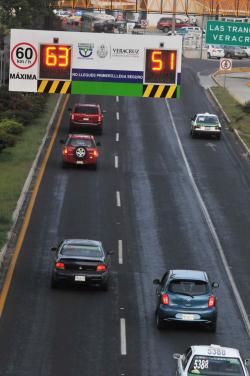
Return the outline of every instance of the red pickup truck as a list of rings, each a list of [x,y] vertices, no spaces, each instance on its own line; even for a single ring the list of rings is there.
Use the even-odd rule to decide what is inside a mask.
[[[168,17],[164,17],[160,18],[157,24],[157,29],[161,30],[166,33],[172,30],[172,25],[173,19]],[[182,27],[187,27],[191,25],[187,23],[180,19],[176,18],[175,27],[175,29],[178,29]]]

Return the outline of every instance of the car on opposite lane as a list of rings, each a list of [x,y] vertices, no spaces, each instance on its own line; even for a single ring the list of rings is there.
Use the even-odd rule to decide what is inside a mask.
[[[218,45],[208,45],[207,52],[207,57],[208,59],[215,58],[219,59],[224,57],[225,55],[224,48]]]
[[[161,18],[160,18],[157,24],[157,29],[162,31],[166,33],[172,30],[173,19],[170,17],[163,17]],[[176,18],[175,23],[175,28],[176,30],[181,28],[190,26],[190,24],[180,19]]]
[[[246,50],[242,48],[239,46],[224,46],[225,57],[230,58],[239,58],[237,59],[247,58],[248,56]]]
[[[110,258],[111,252],[106,252],[101,242],[99,241],[84,239],[65,239],[56,247],[52,247],[51,250],[56,252],[51,279],[51,287],[56,288],[64,282],[83,285],[98,285],[104,290],[108,289],[109,276]]]
[[[197,136],[214,136],[218,139],[220,139],[221,135],[221,125],[219,119],[217,115],[206,112],[207,113],[199,113],[194,115],[191,119],[191,125],[190,134],[193,138]]]
[[[158,329],[162,329],[168,324],[172,322],[179,323],[191,323],[204,325],[211,331],[216,331],[217,313],[216,297],[213,292],[213,288],[218,287],[218,283],[210,282],[206,272],[193,270],[177,270],[168,270],[161,279],[162,280],[156,279],[152,282],[157,285],[156,292],[156,306],[155,313],[156,325]]]
[[[212,376],[249,376],[246,366],[250,363],[247,358],[244,362],[241,356],[239,350],[234,348],[224,347],[218,345],[212,344],[210,345],[195,345],[188,347],[184,354],[174,354],[173,356],[177,361],[177,370],[176,375],[181,376],[189,376],[193,375]]]
[[[90,104],[76,103],[73,108],[69,108],[70,113],[70,117],[69,130],[71,132],[75,131],[79,132],[82,130],[86,130],[95,131],[98,135],[102,134],[103,128],[103,115],[105,112],[105,110],[101,110],[100,104]]]
[[[100,146],[99,142],[96,144],[94,136],[90,135],[78,134],[69,134],[66,142],[63,140],[59,141],[64,144],[62,151],[62,160],[63,158],[62,164],[64,168],[71,164],[72,165],[87,165],[91,167],[96,170],[97,168],[97,163],[99,156],[99,152],[96,146]]]

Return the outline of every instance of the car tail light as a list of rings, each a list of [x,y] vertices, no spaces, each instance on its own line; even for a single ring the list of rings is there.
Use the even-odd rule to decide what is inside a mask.
[[[98,155],[99,155],[97,150],[94,150],[93,152],[93,156],[98,157]]]
[[[66,146],[63,150],[63,155],[67,155],[68,153],[68,148]]]
[[[215,295],[214,297],[213,295],[209,297],[208,302],[208,308],[210,308],[214,307],[216,302],[215,297]]]
[[[71,116],[71,120],[75,120],[75,114],[72,114]]]
[[[97,264],[96,270],[99,271],[103,272],[106,271],[107,268],[105,264],[99,264],[98,266]]]
[[[163,295],[162,293],[161,300],[162,304],[167,305],[169,304],[169,299],[168,295],[164,293]]]
[[[57,270],[58,269],[64,269],[64,263],[60,262],[56,262],[55,266]]]
[[[195,128],[200,128],[200,126],[199,125],[195,125],[194,128],[197,129]]]
[[[98,115],[98,122],[101,122],[102,118],[102,116],[100,115]]]

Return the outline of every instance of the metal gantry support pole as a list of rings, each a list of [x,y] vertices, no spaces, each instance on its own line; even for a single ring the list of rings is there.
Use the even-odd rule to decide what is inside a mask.
[[[178,0],[173,0],[173,11],[172,26],[172,34],[176,33],[175,32],[176,16],[176,1]]]

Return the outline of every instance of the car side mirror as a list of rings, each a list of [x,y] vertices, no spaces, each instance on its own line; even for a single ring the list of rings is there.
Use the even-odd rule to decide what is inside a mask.
[[[245,359],[244,362],[245,366],[248,366],[246,367],[250,366],[250,359]]]
[[[107,251],[108,256],[109,255],[113,255],[114,253],[114,251]]]
[[[153,284],[158,285],[160,284],[160,280],[158,279],[154,279],[153,282]]]
[[[57,247],[53,247],[52,246],[51,251],[56,251],[57,249]]]
[[[65,140],[62,140],[61,138],[60,142],[61,144],[65,144]]]
[[[173,355],[173,359],[176,359],[177,360],[181,358],[181,354],[177,353],[174,353]]]
[[[71,112],[72,112],[72,108],[68,108],[68,111]]]
[[[101,144],[102,143],[98,142],[97,141],[96,146],[101,146]]]
[[[218,288],[219,287],[219,283],[215,282],[213,282],[212,285],[213,288]]]
[[[105,110],[100,111],[103,113],[101,114],[104,114],[108,111]]]

